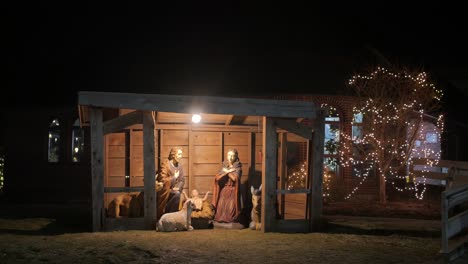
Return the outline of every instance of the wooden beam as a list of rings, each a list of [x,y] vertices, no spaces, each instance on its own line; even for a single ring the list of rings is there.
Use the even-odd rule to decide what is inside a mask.
[[[192,168],[194,163],[193,162],[193,158],[195,154],[194,151],[194,135],[192,130],[188,130],[188,147],[189,153],[187,153],[188,155],[188,177],[189,175],[188,182],[188,193],[191,193],[191,190],[193,190],[195,185],[195,180],[193,176],[193,170]],[[184,188],[187,188],[187,184],[185,184]],[[186,177],[186,181],[187,183],[187,179]]]
[[[272,118],[268,117],[263,117],[263,144],[262,149],[263,153],[262,170],[262,221],[262,232],[269,232],[274,231],[274,225],[276,218],[276,202],[277,194],[276,196],[277,168],[277,160],[276,156],[277,146],[277,136],[275,127],[274,127]]]
[[[312,175],[312,201],[309,208],[311,213],[311,231],[319,231],[320,227],[320,223],[322,214],[323,196],[323,163],[324,141],[324,136],[325,132],[324,125],[324,118],[325,116],[323,110],[318,110],[316,116],[313,129],[314,129],[312,148],[313,150],[309,149],[309,154],[312,150],[312,159],[311,163],[309,167],[309,175]]]
[[[281,119],[277,118],[273,119],[273,125],[282,129],[284,129],[295,134],[305,138],[308,139],[312,139],[312,128],[296,122],[295,120],[291,120]]]
[[[84,109],[88,107],[78,105],[78,112],[80,123],[80,127],[82,128],[87,125],[89,125],[89,122],[88,117],[89,119],[89,114],[86,110],[86,114]]]
[[[130,187],[104,187],[104,192],[107,193],[119,193],[123,192],[127,193],[132,192],[140,192],[144,191],[144,187],[142,186],[134,186]]]
[[[292,189],[290,190],[285,189],[281,190],[276,190],[276,193],[279,194],[310,194],[311,192],[311,190],[309,189]]]
[[[249,166],[248,177],[248,181],[249,185],[252,185],[255,174],[256,153],[255,150],[256,142],[255,137],[255,133],[251,132],[250,131],[248,138],[248,147],[249,151],[248,162]]]
[[[225,123],[226,126],[230,125],[232,120],[233,120],[234,116],[235,115],[228,115]]]
[[[287,158],[287,133],[285,132],[281,132],[283,133],[279,133],[279,140],[278,163],[278,174],[280,178],[278,186],[279,186],[277,192],[287,191],[286,183],[287,175],[287,162],[286,164]],[[278,212],[282,217],[284,220],[285,210],[285,197],[284,193],[281,193],[279,204],[279,212]]]
[[[157,128],[167,130],[181,130],[204,131],[212,131],[233,132],[261,132],[261,130],[259,131],[258,126],[240,126],[232,125],[228,126],[222,125],[209,125],[199,124],[195,125],[191,124],[163,124],[157,123]],[[142,124],[133,124],[135,125],[128,126],[127,129],[131,129],[142,130]],[[286,130],[278,130],[277,133],[282,131],[286,132]]]
[[[154,130],[154,124],[152,114],[150,111],[145,111],[143,114],[143,151],[144,165],[143,163],[144,171],[144,207],[145,205],[144,213],[145,229],[154,229],[156,222],[156,203],[155,180],[155,167]]]
[[[313,197],[312,193],[313,181],[313,174],[312,176],[310,167],[313,166],[313,158],[315,157],[316,153],[312,153],[313,147],[313,140],[307,140],[306,144],[307,162],[309,166],[307,176],[305,180],[305,184],[306,188],[310,190],[310,191],[306,196],[305,214],[306,218],[309,222],[309,227],[307,230],[310,232],[312,229],[312,201]]]
[[[204,96],[174,95],[146,94],[97,92],[81,91],[78,95],[78,105],[84,105],[114,108],[123,108],[163,112],[186,113],[204,113],[217,114],[266,116],[277,117],[289,117],[296,118],[300,117],[309,118],[315,118],[315,112],[317,108],[313,102],[282,100],[259,99],[249,98],[239,98]]]
[[[142,112],[140,111],[135,111],[129,113],[107,121],[103,123],[103,133],[106,134],[112,133],[120,130],[124,129],[129,126],[142,123]]]
[[[159,169],[160,169],[164,159],[162,157],[162,149],[165,144],[164,129],[159,129],[159,125],[158,128],[157,126],[159,138],[158,136],[159,145],[158,148],[159,153],[158,168]],[[156,219],[159,219],[161,216],[162,215],[158,215],[158,210],[156,210]],[[157,194],[156,197],[156,206],[159,202],[157,199]],[[167,155],[167,153],[163,154],[166,155]]]
[[[101,231],[103,226],[104,212],[103,204],[104,206],[104,165],[103,144],[104,140],[103,131],[103,114],[102,109],[94,108],[94,107],[90,109],[91,141],[91,173],[92,203],[92,231],[94,232]]]
[[[235,115],[234,117],[233,115],[232,121],[231,119],[230,125],[236,125],[245,126],[244,123],[247,118],[247,116],[243,116]]]

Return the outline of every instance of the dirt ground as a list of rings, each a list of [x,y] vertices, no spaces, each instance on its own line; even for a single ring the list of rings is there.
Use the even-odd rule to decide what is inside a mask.
[[[440,202],[410,201],[389,202],[385,204],[381,204],[377,202],[364,202],[337,202],[326,204],[324,205],[323,210],[324,214],[329,215],[345,215],[358,216],[383,217],[417,219],[436,220],[440,220],[441,216],[440,211]]]
[[[300,234],[263,233],[246,229],[240,230],[210,229],[171,233],[164,233],[152,231],[91,232],[62,233],[52,220],[44,218],[32,219],[0,219],[0,263],[175,263],[371,263],[440,263],[440,258],[437,253],[439,249],[439,237],[415,237],[400,235],[372,235],[337,233],[333,232]]]
[[[413,219],[404,208],[413,210],[424,205],[386,206],[385,214],[395,217],[407,216],[407,218],[379,218],[366,216],[365,212],[372,214],[370,208],[363,206],[362,217],[346,216],[344,205],[336,204],[324,208],[326,223],[325,228],[322,232],[305,234],[263,233],[247,229],[238,230],[216,229],[193,230],[184,232],[164,233],[153,231],[121,231],[92,233],[77,225],[71,225],[55,218],[31,217],[20,215],[10,216],[4,209],[0,214],[0,263],[223,263],[377,263],[442,263],[443,259],[439,253],[440,247],[440,226],[437,220]],[[344,213],[344,216],[329,214],[335,210]],[[427,207],[425,214],[433,213],[434,208]],[[468,257],[457,263],[468,263]],[[433,216],[425,215],[426,219]]]

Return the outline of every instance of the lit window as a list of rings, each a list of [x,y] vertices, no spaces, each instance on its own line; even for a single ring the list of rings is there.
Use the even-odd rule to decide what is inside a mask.
[[[325,147],[324,154],[336,154],[337,150],[337,146],[340,140],[340,138],[339,123],[331,124],[333,123],[325,123],[325,143],[324,141]]]
[[[48,141],[48,161],[54,163],[59,162],[60,155],[59,154],[61,141],[60,134],[60,125],[59,120],[55,118],[55,120],[54,118],[49,126]]]
[[[438,142],[438,138],[436,133],[431,132],[427,132],[429,133],[426,133],[425,140],[426,143],[436,143]]]
[[[356,123],[362,123],[363,121],[363,114],[361,113],[355,113],[353,118],[353,122]]]
[[[323,197],[329,197],[332,191],[331,186],[331,182],[335,182],[339,174],[338,157],[338,152],[340,140],[340,116],[336,108],[327,104],[324,108],[327,110],[328,115],[325,116],[325,122],[324,126],[325,130],[324,141],[324,156],[323,164],[324,162],[323,181]]]
[[[0,194],[3,190],[4,184],[4,176],[2,175],[4,175],[3,171],[4,173],[4,161],[3,154],[0,154]]]
[[[334,155],[337,154],[337,150],[340,139],[340,118],[336,108],[331,106],[327,106],[328,114],[325,118],[325,126],[324,149],[324,154],[330,154]]]
[[[71,150],[72,162],[80,162],[82,159],[84,144],[84,132],[82,128],[80,127],[78,119],[77,119],[74,124],[72,130],[72,139]]]
[[[336,178],[338,174],[338,151],[340,140],[340,116],[336,108],[332,106],[328,106],[326,107],[328,114],[325,118],[325,122],[324,151],[324,186],[327,186],[324,195],[327,196],[329,195],[329,181]]]
[[[353,118],[352,133],[352,139],[354,140],[358,139],[362,139],[363,135],[363,130],[362,126],[363,118],[363,114],[361,113],[355,113]]]

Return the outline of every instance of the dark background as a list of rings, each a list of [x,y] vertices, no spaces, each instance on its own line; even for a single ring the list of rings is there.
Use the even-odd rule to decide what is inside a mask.
[[[3,39],[5,46],[6,77],[1,104],[4,109],[27,106],[32,107],[55,105],[76,105],[78,91],[136,92],[141,93],[220,95],[279,93],[335,94],[345,87],[346,80],[354,73],[361,71],[370,65],[402,65],[427,71],[437,85],[445,91],[444,103],[447,107],[445,111],[461,122],[467,122],[462,107],[468,95],[468,44],[465,36],[467,23],[461,6],[436,2],[408,3],[386,2],[359,5],[338,3],[324,4],[308,2],[253,3],[190,1],[175,1],[173,5],[161,4],[146,5],[132,2],[71,2],[32,2],[7,3]]]

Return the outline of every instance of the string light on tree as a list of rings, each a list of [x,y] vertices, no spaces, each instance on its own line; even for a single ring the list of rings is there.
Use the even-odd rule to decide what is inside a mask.
[[[298,169],[289,174],[287,178],[287,188],[288,190],[305,188],[305,186],[307,175],[307,162],[303,162],[299,165]]]
[[[327,166],[324,166],[323,183],[323,196],[324,198],[328,198],[330,195],[330,188],[331,176],[332,176]]]
[[[398,191],[410,190],[414,191],[417,198],[422,200],[425,190],[425,174],[431,170],[424,170],[421,181],[413,181],[413,187],[399,187],[399,182],[406,182],[407,177],[415,179],[412,175],[407,175],[407,166],[413,164],[413,158],[424,158],[428,168],[437,164],[441,154],[440,149],[435,151],[428,145],[415,146],[415,142],[426,135],[423,127],[428,112],[438,110],[440,101],[443,95],[442,91],[435,88],[433,84],[429,82],[425,72],[412,74],[405,70],[394,72],[381,67],[367,74],[359,74],[352,77],[348,83],[360,99],[353,111],[355,115],[360,114],[364,118],[359,123],[355,120],[351,121],[352,126],[360,126],[363,132],[360,136],[341,133],[342,141],[340,148],[340,164],[345,167],[351,167],[359,179],[358,184],[345,198],[349,200],[373,171],[379,177],[381,186],[380,193],[381,201],[386,202],[385,185],[388,181]],[[435,134],[439,141],[443,130],[443,115],[437,119]]]

